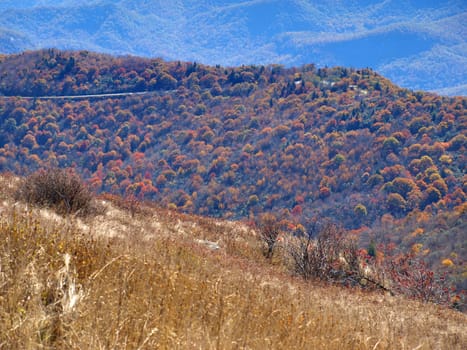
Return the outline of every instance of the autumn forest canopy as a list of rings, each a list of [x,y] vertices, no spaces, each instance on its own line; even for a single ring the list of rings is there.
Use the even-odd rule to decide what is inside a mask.
[[[369,69],[317,68],[312,64],[290,69],[279,65],[228,67],[200,65],[194,62],[171,62],[133,57],[116,57],[83,51],[71,52],[50,49],[0,57],[0,140],[0,171],[24,174],[45,167],[75,168],[97,193],[107,192],[154,201],[165,207],[195,214],[233,219],[251,218],[261,213],[270,212],[287,221],[291,230],[305,229],[315,218],[327,218],[360,235],[362,242],[390,243],[424,254],[435,267],[454,270],[460,276],[465,268],[465,233],[467,178],[465,174],[467,138],[467,97],[448,98],[428,93],[401,89]],[[71,98],[79,95],[104,95],[91,97]],[[134,93],[118,96],[105,95],[113,93]]]

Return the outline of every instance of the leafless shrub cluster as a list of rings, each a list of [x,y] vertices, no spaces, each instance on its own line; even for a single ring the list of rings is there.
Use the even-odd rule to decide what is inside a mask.
[[[453,296],[453,288],[444,276],[439,276],[429,269],[424,261],[413,253],[401,254],[395,257],[389,257],[379,263],[372,262],[373,269],[378,272],[380,276],[383,275],[389,280],[389,287],[394,294],[404,295],[410,298],[433,303],[445,305],[450,305],[456,308],[463,308],[462,303],[463,295]]]
[[[52,208],[61,214],[68,214],[72,213],[77,214],[86,215],[92,212],[92,195],[88,188],[83,183],[78,175],[71,170],[54,168],[52,169],[42,169],[25,178],[20,184],[16,193],[16,199],[21,200],[33,205],[48,207]]]
[[[358,257],[358,249],[356,243],[345,235],[345,231],[332,224],[325,224],[319,231],[315,238],[314,232],[310,232],[301,237],[297,237],[295,241],[289,248],[289,252],[292,259],[293,267],[293,271],[306,279],[315,278],[331,282],[337,281],[344,282],[353,281],[358,273],[360,269]]]
[[[292,264],[292,271],[306,279],[317,279],[332,283],[336,283],[344,285],[359,286],[366,289],[378,289],[388,292],[392,295],[403,295],[410,298],[427,302],[458,307],[462,300],[462,296],[453,299],[451,286],[443,276],[438,276],[428,268],[421,258],[412,253],[385,254],[383,258],[378,259],[368,255],[365,251],[358,248],[356,240],[349,236],[346,231],[333,224],[325,224],[324,226],[302,236],[292,239],[288,249]]]

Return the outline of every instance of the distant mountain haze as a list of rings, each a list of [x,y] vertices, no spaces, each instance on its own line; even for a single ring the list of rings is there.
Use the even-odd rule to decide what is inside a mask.
[[[205,64],[229,66],[276,63],[291,66],[313,63],[319,66],[370,67],[399,85],[414,90],[431,90],[448,95],[467,95],[467,45],[466,40],[467,4],[464,0],[441,1],[353,1],[258,0],[244,1],[177,0],[171,1],[130,0],[27,0],[21,1],[5,0],[0,2],[0,53],[17,53],[25,50],[54,47],[62,49],[83,49],[121,55],[127,54],[150,57],[161,57],[168,60],[194,61]]]

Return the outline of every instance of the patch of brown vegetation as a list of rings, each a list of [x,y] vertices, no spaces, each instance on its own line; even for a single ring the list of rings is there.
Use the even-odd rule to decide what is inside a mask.
[[[65,217],[58,220],[44,211],[27,209],[20,204],[14,205],[9,194],[1,193],[4,203],[0,217],[0,347],[24,349],[48,348],[167,349],[179,348],[226,349],[248,348],[262,349],[464,349],[467,344],[466,315],[433,305],[409,301],[402,298],[312,283],[290,277],[279,265],[272,264],[263,257],[260,244],[251,231],[241,224],[187,216],[154,208],[133,215],[106,202],[107,211],[99,216],[86,218]],[[195,239],[219,242],[220,249],[213,251],[198,243]]]

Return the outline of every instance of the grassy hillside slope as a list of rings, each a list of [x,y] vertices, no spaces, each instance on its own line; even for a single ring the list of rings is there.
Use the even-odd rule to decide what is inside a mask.
[[[12,194],[19,180],[7,174],[0,179],[0,226],[2,241],[0,252],[0,344],[9,348],[35,349],[39,347],[80,349],[85,348],[165,349],[174,348],[235,349],[239,348],[302,349],[318,348],[335,349],[394,349],[407,348],[430,349],[464,349],[467,343],[465,314],[435,306],[377,293],[367,293],[303,281],[289,276],[280,265],[272,265],[262,257],[255,232],[238,222],[230,222],[183,215],[157,208],[141,206],[130,212],[118,206],[118,202],[100,201],[103,210],[97,215],[84,218],[62,217],[47,209],[29,208],[22,202],[14,202]],[[206,240],[218,242],[220,249],[213,251],[204,245]]]

